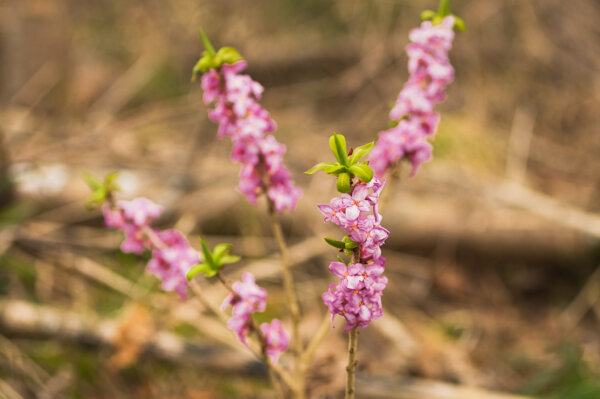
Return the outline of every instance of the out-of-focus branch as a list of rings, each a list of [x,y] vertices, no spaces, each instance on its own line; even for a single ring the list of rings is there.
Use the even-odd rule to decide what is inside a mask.
[[[48,306],[36,305],[17,300],[1,300],[0,305],[0,332],[7,336],[40,339],[57,339],[68,343],[114,348],[120,327],[119,323],[109,320],[102,320],[89,316]],[[248,360],[232,351],[225,351],[211,344],[190,343],[166,331],[158,331],[148,337],[147,341],[142,344],[140,355],[176,363],[190,363],[219,369],[227,371],[242,371],[248,367]]]

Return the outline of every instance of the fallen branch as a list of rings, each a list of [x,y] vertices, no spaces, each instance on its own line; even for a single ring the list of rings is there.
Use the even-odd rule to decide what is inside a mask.
[[[359,376],[357,383],[357,391],[360,397],[367,397],[371,399],[533,399],[530,397],[514,395],[491,391],[480,388],[464,386],[429,380],[407,379],[409,380],[370,376]]]
[[[0,305],[0,333],[9,337],[18,338],[41,339],[55,339],[72,344],[117,349],[117,341],[121,333],[122,327],[119,323],[111,320],[103,320],[50,306],[30,304],[24,301],[14,300],[1,300]],[[179,364],[191,364],[208,367],[228,372],[247,372],[251,370],[264,372],[263,366],[236,352],[224,350],[210,343],[193,343],[182,339],[167,331],[153,331],[144,342],[140,342],[140,355]]]

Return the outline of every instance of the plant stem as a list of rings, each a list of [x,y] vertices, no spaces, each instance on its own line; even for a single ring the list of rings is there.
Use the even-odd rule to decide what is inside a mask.
[[[300,368],[304,374],[308,368],[314,354],[325,337],[331,328],[330,324],[331,322],[331,315],[328,313],[326,313],[324,318],[316,333],[315,333],[300,357]]]
[[[256,335],[261,348],[260,352],[249,346],[248,347],[256,357],[260,358],[265,364],[270,382],[278,393],[279,398],[284,398],[285,396],[283,388],[277,378],[278,375],[286,384],[293,391],[297,390],[296,384],[291,376],[284,370],[278,366],[271,364],[270,360],[266,354],[266,348],[264,336],[262,332],[257,326],[254,320],[250,317],[250,328]],[[206,298],[200,286],[192,280],[189,286],[195,295],[205,307],[211,311],[222,323],[227,324],[227,318],[223,312]],[[230,291],[235,294],[231,286],[219,272],[218,277],[222,284]]]
[[[347,376],[346,384],[345,399],[355,399],[355,379],[356,365],[357,363],[356,358],[358,339],[358,331],[356,326],[349,331],[348,356],[348,363],[346,368]],[[360,244],[358,247],[353,249],[352,263],[361,263],[362,246]]]
[[[386,181],[386,189],[382,192],[378,208],[379,212],[381,213],[383,208],[388,204],[390,198],[393,194],[397,185],[401,178],[401,160],[397,160],[394,164],[390,170],[388,179]]]
[[[444,17],[450,14],[450,0],[440,0],[439,6],[438,9],[438,15],[441,15],[439,16]]]
[[[355,399],[355,375],[357,362],[356,360],[356,356],[358,341],[358,331],[356,326],[349,333],[348,356],[348,363],[346,368],[347,376],[345,396],[345,399]]]
[[[298,389],[296,392],[296,398],[301,399],[305,397],[305,381],[300,364],[300,357],[302,353],[302,346],[299,335],[299,323],[300,319],[298,299],[295,290],[293,276],[290,269],[289,253],[278,217],[275,211],[274,204],[271,199],[267,197],[268,203],[268,211],[271,224],[272,230],[280,251],[284,284],[284,288],[290,312],[292,324],[292,331],[291,344],[294,360],[295,371],[297,379]]]
[[[250,318],[250,329],[256,334],[261,350],[258,352],[250,346],[247,347],[253,352],[253,354],[262,360],[266,366],[269,379],[274,388],[277,392],[279,397],[283,399],[285,396],[284,390],[276,376],[277,375],[284,381],[292,391],[296,392],[298,389],[298,385],[290,375],[284,370],[276,365],[272,364],[266,353],[266,343],[264,335],[260,329],[256,324],[253,318]],[[208,309],[223,323],[227,324],[227,318],[223,312],[209,301],[204,294],[200,286],[195,282],[191,280],[189,287],[204,306]],[[164,250],[167,246],[155,232],[150,228],[145,226],[140,229],[142,233],[154,247]],[[229,282],[225,279],[220,269],[217,276],[221,283],[231,292],[235,295],[237,295]],[[111,207],[115,210],[115,198],[110,194],[107,198]]]

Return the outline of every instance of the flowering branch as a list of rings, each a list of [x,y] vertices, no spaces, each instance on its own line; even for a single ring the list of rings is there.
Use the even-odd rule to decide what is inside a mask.
[[[276,375],[280,377],[292,391],[297,391],[297,385],[293,378],[276,364],[281,353],[287,349],[289,338],[280,321],[275,319],[258,327],[251,315],[254,311],[264,311],[266,295],[266,291],[254,284],[254,276],[245,272],[243,283],[229,284],[222,275],[222,266],[241,260],[238,256],[230,255],[231,244],[218,244],[212,251],[201,237],[202,256],[192,248],[181,232],[174,230],[157,230],[150,227],[150,222],[160,215],[162,207],[145,198],[137,198],[131,201],[115,201],[114,193],[118,188],[114,182],[117,174],[112,174],[102,182],[85,176],[93,191],[87,203],[91,206],[100,206],[104,215],[106,225],[124,231],[126,239],[121,246],[123,252],[140,254],[145,250],[151,250],[152,257],[148,264],[147,271],[162,279],[162,288],[168,291],[176,291],[185,300],[188,285],[204,305],[237,334],[239,339],[264,361],[271,381],[280,396],[284,397],[284,392]],[[234,305],[233,317],[228,320],[224,315],[205,298],[200,288],[190,280],[201,272],[207,277],[217,276],[222,283],[231,293],[223,302],[222,309],[229,305]],[[256,335],[260,348],[259,354],[249,346],[246,337],[251,330]]]
[[[208,105],[215,105],[209,113],[210,119],[219,124],[218,137],[229,136],[233,143],[232,159],[243,164],[238,190],[246,195],[250,203],[255,203],[258,196],[263,193],[267,194],[269,216],[272,229],[280,251],[283,272],[284,288],[289,306],[292,325],[292,343],[295,369],[299,372],[299,358],[302,351],[302,346],[299,335],[300,311],[289,263],[288,249],[276,213],[285,209],[293,210],[300,195],[300,191],[293,183],[289,172],[283,164],[284,145],[278,143],[274,137],[266,134],[275,130],[276,125],[267,112],[258,102],[264,88],[248,76],[238,74],[246,67],[246,63],[235,49],[228,47],[223,48],[216,52],[203,31],[200,32],[206,49],[194,69],[194,75],[202,73],[203,100]],[[304,392],[304,378],[298,378],[299,392]]]
[[[385,258],[381,256],[381,246],[389,236],[389,231],[381,226],[382,217],[378,211],[378,201],[385,182],[373,177],[373,173],[368,163],[359,163],[360,158],[368,153],[372,147],[371,143],[348,152],[344,137],[334,133],[330,139],[330,146],[339,163],[320,163],[305,173],[312,173],[322,170],[337,177],[337,189],[344,194],[331,200],[329,205],[319,205],[319,209],[325,217],[325,221],[330,221],[345,230],[349,234],[340,240],[325,238],[326,242],[352,258],[349,265],[339,256],[338,261],[330,263],[329,270],[341,280],[336,284],[332,284],[322,297],[331,314],[331,327],[335,315],[342,315],[346,321],[345,331],[349,333],[346,398],[355,398],[355,377],[358,334],[357,327],[365,328],[373,320],[382,316],[381,295],[387,284],[387,278],[382,275],[385,264]]]

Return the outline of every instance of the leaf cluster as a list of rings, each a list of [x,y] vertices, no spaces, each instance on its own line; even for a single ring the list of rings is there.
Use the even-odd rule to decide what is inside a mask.
[[[352,250],[358,247],[359,244],[348,237],[350,236],[344,236],[341,241],[327,237],[323,239],[330,245],[343,251],[347,255],[352,255]]]
[[[224,47],[215,52],[215,50],[208,38],[201,28],[199,32],[205,48],[200,59],[198,60],[193,69],[192,76],[192,81],[196,80],[197,76],[207,72],[212,69],[218,69],[224,64],[232,64],[244,59],[234,47]]]
[[[231,244],[226,244],[224,243],[216,245],[212,251],[210,249],[204,239],[200,237],[200,241],[202,250],[202,259],[204,263],[198,264],[189,269],[186,275],[188,282],[199,273],[204,273],[205,277],[208,278],[215,276],[224,265],[238,262],[242,258],[239,256],[229,254],[233,247]]]
[[[92,210],[97,208],[103,205],[112,193],[120,190],[120,189],[116,181],[118,176],[118,172],[112,172],[107,175],[106,176],[103,181],[97,179],[87,172],[84,172],[82,176],[92,191],[85,201],[85,205],[87,209]]]
[[[433,25],[437,25],[441,23],[444,18],[449,15],[453,16],[455,21],[454,26],[455,29],[460,32],[464,32],[466,29],[466,24],[462,19],[455,15],[451,13],[450,8],[450,0],[440,0],[439,6],[437,12],[432,10],[426,10],[421,13],[421,18],[423,21],[428,20],[432,21]]]
[[[361,158],[368,154],[374,146],[374,141],[354,149],[350,155],[347,151],[345,136],[335,133],[329,139],[330,147],[335,157],[338,162],[320,162],[304,173],[309,174],[313,174],[320,170],[337,177],[337,190],[342,193],[350,193],[351,189],[350,181],[352,176],[356,176],[367,184],[373,177],[373,171],[370,167],[367,162],[359,162]]]

